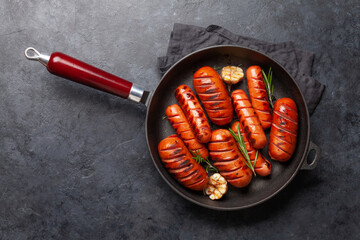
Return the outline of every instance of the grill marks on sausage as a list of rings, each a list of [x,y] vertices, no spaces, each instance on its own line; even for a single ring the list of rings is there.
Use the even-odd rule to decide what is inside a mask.
[[[279,139],[279,141],[282,141],[286,143],[291,144],[291,142],[287,141],[284,136],[281,135],[277,136],[279,135],[274,135],[275,138]]]
[[[183,185],[193,190],[201,191],[205,188],[208,182],[208,178],[206,173],[202,166],[201,166],[194,160],[182,141],[178,137],[174,136],[171,136],[166,138],[159,143],[158,150],[161,159],[167,169],[168,169],[169,173],[173,175],[175,179]]]
[[[291,154],[284,150],[281,146],[281,144],[276,144],[275,146],[275,144],[271,142],[270,144],[276,147],[286,154],[290,156],[291,156]]]
[[[206,94],[214,93],[218,92],[218,88],[212,87],[213,88],[208,88],[203,92]]]
[[[213,150],[212,153],[221,153],[219,154],[225,153],[223,154],[228,153],[229,153],[233,151],[232,147],[231,149],[216,150]],[[229,142],[227,143],[229,146],[233,146],[235,144],[230,142]]]
[[[243,157],[238,149],[235,141],[228,130],[222,129],[217,129],[212,134],[212,138],[208,146],[210,155],[214,162],[214,166],[218,168],[220,172],[228,181],[228,182],[236,187],[244,187],[250,183],[252,176],[251,170],[245,165]]]
[[[199,186],[206,185],[205,183],[204,185],[205,179],[200,179],[200,180],[192,184],[188,185],[188,188],[192,189],[199,188]]]
[[[255,76],[257,77],[252,77],[253,80],[258,82],[262,82],[263,84],[263,78],[262,73],[260,77],[260,75]]]
[[[175,91],[175,95],[186,117],[195,136],[199,142],[204,143],[209,142],[211,135],[211,131],[210,126],[207,119],[204,111],[201,106],[199,102],[192,91],[188,86],[184,85],[180,85]]]
[[[183,150],[180,149],[178,149],[174,151],[173,154],[175,155],[181,152]]]
[[[266,94],[266,90],[261,88],[262,87],[254,87],[254,89],[259,91],[260,92],[265,92]],[[259,98],[257,99],[261,99],[263,98]],[[256,80],[258,80],[257,78]],[[255,80],[255,79],[254,78],[254,80]]]
[[[219,101],[212,103],[211,106],[214,107],[220,104],[220,101]]]
[[[181,155],[176,157],[166,158],[162,158],[162,161],[165,163],[175,163],[175,162],[183,160],[185,158],[185,154],[183,154]]]
[[[197,140],[185,115],[181,108],[176,104],[175,104],[168,107],[167,106],[166,113],[167,117],[169,121],[179,136],[190,150],[194,152],[197,150],[203,158],[207,158],[209,156],[208,151],[204,144],[201,143]]]
[[[262,110],[260,110],[258,109],[259,112],[263,112],[266,113],[266,111]],[[271,122],[270,120],[269,122]]]
[[[219,89],[215,87],[215,83],[213,81],[212,83],[208,83],[208,84],[204,86],[203,83],[199,83],[202,84],[198,87],[196,87],[202,91],[197,91],[197,93],[203,104],[212,100],[217,100],[215,101],[221,103],[227,100],[221,95],[222,95]],[[194,79],[195,81],[198,79]],[[217,108],[212,108],[215,109]]]
[[[291,130],[288,129],[283,127],[283,126],[275,124],[274,122],[272,125],[272,126],[280,130],[278,131],[281,132],[285,132],[291,134],[291,135],[296,136],[296,133],[291,131]]]
[[[295,119],[290,116],[285,114],[286,113],[279,112],[278,110],[274,110],[273,113],[274,114],[278,115],[278,116],[283,118],[294,123],[294,124],[298,124],[297,122],[297,118]]]
[[[222,173],[225,178],[228,177],[230,181],[231,180],[234,180],[243,178],[246,175],[244,174],[245,175],[240,175],[238,169],[233,169],[235,170],[227,171]],[[241,170],[244,167],[240,167]],[[236,177],[233,176],[235,175]]]
[[[297,119],[298,113],[297,114],[297,110],[296,106],[295,108],[290,106],[286,104],[283,104],[279,109],[279,111],[283,112],[287,115],[293,114],[296,115],[296,119]]]
[[[192,174],[192,172],[188,172],[192,170],[194,165],[192,164],[189,165],[181,168],[175,169],[171,169],[167,170],[173,175],[175,175],[179,178],[183,177],[181,176],[186,174],[188,175]]]
[[[169,152],[171,154],[175,151],[181,150],[181,148],[177,147],[177,145],[173,146],[171,146],[167,148],[163,149],[160,150],[163,152]]]
[[[249,141],[247,136],[246,135],[243,126],[239,123],[241,122],[235,121],[231,127],[231,128],[236,134],[238,125],[240,129],[240,133],[244,140],[245,146],[247,150],[252,164],[254,163],[256,156],[256,149],[253,148]],[[255,164],[254,168],[256,173],[261,176],[266,176],[271,174],[271,166],[270,162],[266,160],[264,156],[259,151],[258,154],[258,158]]]
[[[218,120],[227,119],[227,117],[216,117],[213,119]]]
[[[202,93],[201,95],[208,100],[214,100],[219,99],[219,98],[221,95],[221,93],[213,94],[206,94]]]
[[[186,93],[186,99],[190,100],[194,100],[195,98],[196,97],[192,94],[188,93]]]
[[[214,124],[219,125],[224,125],[230,123],[232,119],[233,115],[233,111],[231,101],[225,86],[217,72],[213,69],[209,67],[203,67],[198,70],[194,75],[193,82],[196,92],[200,99],[210,119]]]
[[[188,166],[190,162],[188,158],[187,160],[184,161],[180,164],[179,165],[180,168],[186,166]]]
[[[221,110],[227,110],[227,109],[219,107],[220,108],[213,109],[209,109],[209,111],[210,113],[221,112]]]
[[[270,135],[269,143],[269,154],[271,157],[273,159],[284,162],[289,160],[294,152],[296,147],[297,138],[298,120],[298,115],[296,105],[294,101],[288,98],[282,98],[277,100],[274,106],[272,124]]]
[[[247,69],[246,73],[249,92],[252,105],[258,117],[262,127],[265,129],[269,128],[271,125],[271,119],[270,106],[268,102],[268,98],[264,82],[263,81],[263,77],[260,66],[252,66]]]
[[[195,171],[191,171],[188,175],[185,176],[179,177],[177,178],[180,180],[185,178],[194,177],[194,175],[197,175],[198,171],[199,170],[193,169],[193,165],[187,165],[192,168],[190,168],[190,170],[194,170]]]
[[[231,136],[221,136],[218,138],[213,138],[211,139],[211,143],[227,143],[231,140]]]
[[[232,95],[231,95],[235,109],[235,111],[244,129],[246,135],[253,146],[258,149],[264,148],[266,144],[266,137],[260,122],[257,115],[252,107],[250,102],[243,90],[238,89],[238,90],[233,91]]]

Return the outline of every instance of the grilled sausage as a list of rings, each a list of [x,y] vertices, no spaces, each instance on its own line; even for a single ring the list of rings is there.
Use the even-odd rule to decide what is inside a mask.
[[[225,177],[229,183],[235,187],[241,188],[247,186],[250,182],[252,178],[252,171],[246,166],[244,157],[239,150],[234,139],[228,130],[222,129],[218,129],[213,131],[210,143],[208,144],[210,157],[214,162],[214,166],[219,170],[221,175]]]
[[[248,139],[252,146],[257,149],[261,149],[265,147],[267,142],[266,136],[257,116],[254,111],[248,98],[246,94],[243,90],[238,89],[238,90],[233,91],[232,95],[231,95],[235,109],[235,111],[240,121],[243,126]]]
[[[267,161],[265,157],[259,151],[258,153],[258,157],[254,167],[256,174],[260,175],[261,176],[266,176],[271,174],[271,165],[269,161]],[[240,133],[244,140],[246,148],[252,164],[255,160],[256,156],[256,149],[253,148],[249,142],[247,138],[244,130],[242,125],[241,125],[239,121],[237,121],[232,124],[231,128],[237,135],[237,128],[239,125],[240,129]]]
[[[251,66],[246,70],[247,81],[249,92],[251,102],[254,109],[258,117],[262,127],[266,129],[271,127],[271,116],[270,107],[266,90],[262,73],[260,66]]]
[[[175,104],[174,105],[168,106],[165,112],[167,117],[167,118],[179,136],[187,147],[189,149],[194,152],[198,150],[200,154],[204,159],[208,158],[209,154],[207,149],[204,144],[200,143],[196,138],[186,117],[179,105]]]
[[[186,85],[180,85],[175,91],[175,95],[185,115],[188,120],[193,131],[197,139],[202,143],[206,143],[210,141],[211,137],[211,129],[208,121],[204,111],[201,106],[198,100],[191,89]]]
[[[193,159],[191,154],[186,147],[180,138],[175,135],[171,135],[160,142],[158,146],[158,152],[161,159],[170,174],[172,174],[175,179],[184,186],[190,189],[197,191],[202,191],[207,185],[208,181],[208,177],[203,167],[199,164]]]
[[[233,110],[230,98],[224,83],[221,79],[219,75],[213,68],[209,67],[203,67],[196,71],[193,77],[193,83],[195,90],[199,97],[210,119],[214,124],[222,126],[228,124],[232,121],[233,115]]]
[[[273,110],[272,125],[270,133],[268,152],[271,159],[277,160],[281,162],[284,162],[289,160],[294,152],[296,147],[297,138],[298,120],[298,116],[296,104],[292,99],[288,98],[281,98],[275,102]]]

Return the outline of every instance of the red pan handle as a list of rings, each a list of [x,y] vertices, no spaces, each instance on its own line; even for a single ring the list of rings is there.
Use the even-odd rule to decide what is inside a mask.
[[[53,74],[91,87],[137,102],[141,102],[145,103],[147,97],[148,93],[128,81],[85,63],[60,52],[53,52],[50,56],[41,54],[34,48],[27,48],[25,51],[26,58],[38,61],[45,65],[48,71]]]

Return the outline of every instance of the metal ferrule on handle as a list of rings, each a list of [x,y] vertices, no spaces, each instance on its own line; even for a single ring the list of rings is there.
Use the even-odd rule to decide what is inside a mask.
[[[138,87],[133,84],[130,90],[130,92],[128,98],[129,99],[135,102],[140,102],[142,97],[144,93],[144,90]]]
[[[141,102],[145,104],[148,96],[149,92],[145,91],[139,87],[128,81],[78,60],[62,53],[57,52],[53,53],[50,56],[40,53],[35,49],[31,47],[25,50],[25,56],[27,59],[41,62],[47,69],[51,73],[70,80],[95,88],[136,102]]]

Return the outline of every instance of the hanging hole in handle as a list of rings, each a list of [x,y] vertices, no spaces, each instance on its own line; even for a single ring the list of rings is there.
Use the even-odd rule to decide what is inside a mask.
[[[24,53],[26,58],[30,60],[39,60],[40,56],[40,54],[35,48],[31,47],[30,47],[26,49]]]
[[[315,149],[311,149],[309,153],[308,154],[306,161],[308,165],[312,165],[314,162],[315,161],[316,153]]]
[[[321,152],[321,150],[317,145],[310,141],[308,149],[306,155],[306,157],[301,167],[302,170],[311,170],[315,168],[320,158]]]

